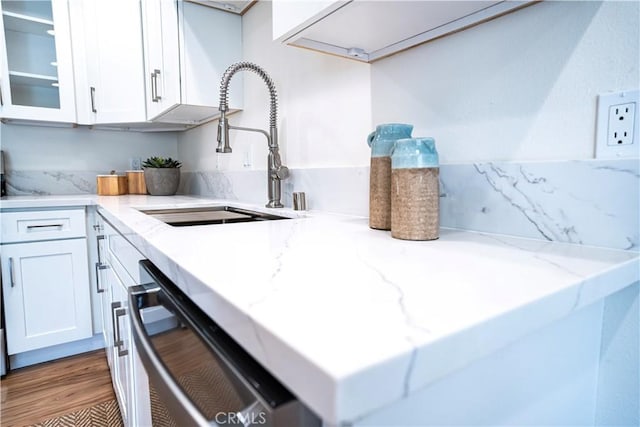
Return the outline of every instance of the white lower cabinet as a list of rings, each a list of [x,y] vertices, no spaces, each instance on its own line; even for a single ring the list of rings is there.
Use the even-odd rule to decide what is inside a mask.
[[[119,403],[124,426],[131,425],[131,417],[132,381],[132,373],[133,369],[131,347],[132,342],[130,329],[127,291],[125,286],[112,268],[107,268],[104,276],[109,284],[112,300],[109,306],[109,310],[111,317],[110,345],[106,349],[112,361],[111,368],[113,387]]]
[[[2,266],[2,285],[8,354],[14,359],[11,363],[12,368],[61,357],[59,344],[73,343],[91,337],[93,333],[87,244],[84,207],[71,209],[19,210],[2,211],[0,223],[0,251]],[[15,358],[26,358],[27,362],[19,361]],[[34,350],[40,351],[36,356]]]
[[[150,420],[148,396],[148,391],[137,389],[139,383],[146,387],[146,375],[138,358],[132,337],[128,299],[128,288],[140,284],[139,274],[137,272],[137,262],[144,257],[120,234],[99,216],[99,227],[101,231],[98,237],[99,254],[96,269],[98,276],[98,286],[102,291],[103,332],[105,339],[105,349],[111,372],[112,382],[120,409],[124,426],[143,426],[150,425],[146,420]]]
[[[92,333],[90,290],[88,283],[87,249],[85,238],[65,240],[9,244],[2,246],[2,273],[3,293],[7,332],[7,346],[9,355],[15,354],[91,337]]]

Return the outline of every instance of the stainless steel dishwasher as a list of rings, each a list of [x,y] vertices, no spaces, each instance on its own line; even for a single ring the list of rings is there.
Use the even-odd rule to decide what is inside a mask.
[[[185,294],[148,260],[142,260],[140,266],[142,275],[149,278],[149,283],[129,289],[132,330],[136,348],[149,379],[152,426],[222,426],[231,425],[252,426],[294,427],[321,426],[321,421],[300,402],[279,382],[245,351],[206,314],[195,305]],[[153,311],[153,316],[145,316],[145,311]],[[158,317],[158,310],[167,312]],[[159,317],[162,321],[148,321]]]

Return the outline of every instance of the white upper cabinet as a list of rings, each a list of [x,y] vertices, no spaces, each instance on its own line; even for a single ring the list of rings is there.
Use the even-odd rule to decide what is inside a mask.
[[[366,62],[374,61],[425,42],[488,20],[532,3],[530,0],[520,1],[382,1],[359,0],[337,1],[307,1],[273,0],[273,39],[295,46],[302,47]]]
[[[25,0],[15,1],[1,0],[0,5],[1,16],[0,27],[0,117],[14,119],[35,119],[39,120],[72,123],[76,121],[74,78],[68,4],[66,0]]]
[[[144,72],[141,9],[140,0],[87,0],[71,2],[71,16],[74,57],[77,63],[76,81],[77,115],[79,124],[108,124],[138,122],[146,122]]]
[[[219,87],[222,75],[228,66],[241,59],[242,49],[242,37],[241,16],[194,3],[172,0],[143,0],[143,16],[147,119],[158,122],[196,125],[218,117]],[[231,109],[241,109],[242,93],[241,79],[234,81],[230,93],[229,105]]]

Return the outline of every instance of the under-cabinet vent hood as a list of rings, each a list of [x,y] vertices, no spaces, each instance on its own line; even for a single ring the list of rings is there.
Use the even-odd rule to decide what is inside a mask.
[[[445,1],[441,0],[407,1],[403,0],[387,1],[354,0],[302,2],[294,2],[287,0],[273,0],[273,35],[275,39],[290,45],[315,50],[364,62],[372,62],[423,43],[467,28],[535,3],[535,0],[510,0],[506,1],[486,0],[473,0]]]
[[[186,0],[193,3],[197,3],[206,6],[216,8],[230,12],[242,15],[255,4],[258,0],[231,0],[225,1],[203,0]]]

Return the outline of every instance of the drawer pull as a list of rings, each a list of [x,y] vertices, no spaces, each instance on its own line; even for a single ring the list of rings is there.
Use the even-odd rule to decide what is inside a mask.
[[[10,257],[9,260],[9,265],[10,285],[12,289],[15,285],[14,263],[14,261],[13,257]]]
[[[62,230],[64,225],[62,224],[46,224],[42,225],[30,225],[26,227],[26,228],[28,232],[35,231],[49,231],[52,229],[58,230]]]
[[[105,240],[105,236],[103,235],[98,235],[97,237],[96,235],[97,245],[97,251],[98,263],[101,264],[102,264],[101,244],[99,243],[104,240]]]
[[[99,263],[101,262],[97,262],[95,263],[96,283],[97,293],[101,293],[105,292],[105,289],[100,287],[100,270],[104,270],[108,268],[109,268],[109,266],[105,264]]]
[[[112,325],[112,329],[114,345],[115,347],[119,341],[119,335],[117,330],[115,312],[116,309],[121,307],[121,303],[119,302],[113,302],[111,303]]]
[[[114,334],[114,341],[115,339],[114,345],[117,350],[119,358],[125,356],[128,354],[128,350],[124,348],[124,342],[121,337],[120,326],[119,318],[126,315],[126,309],[122,307],[117,307],[114,311],[115,316],[114,327],[115,327]]]

